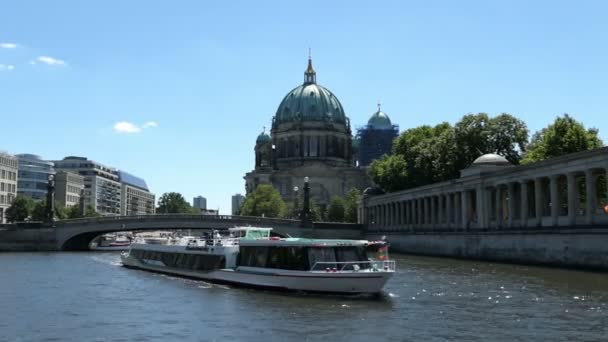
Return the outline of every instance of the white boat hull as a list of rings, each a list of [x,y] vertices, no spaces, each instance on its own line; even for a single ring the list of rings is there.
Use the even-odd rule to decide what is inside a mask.
[[[280,290],[353,294],[358,293],[379,293],[394,272],[390,271],[331,272],[290,271],[286,270],[250,267],[239,267],[235,269],[221,269],[202,272],[171,268],[160,265],[147,264],[128,256],[122,256],[123,265],[127,267],[209,281],[210,282],[232,284],[242,286]]]

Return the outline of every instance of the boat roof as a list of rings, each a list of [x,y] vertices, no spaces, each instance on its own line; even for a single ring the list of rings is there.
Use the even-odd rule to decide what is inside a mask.
[[[261,231],[271,231],[272,229],[273,228],[261,227],[233,227],[235,228],[230,228],[227,230],[232,231],[246,231],[250,230]]]
[[[298,238],[282,238],[278,239],[265,239],[245,240],[241,240],[240,245],[243,246],[290,246],[313,247],[333,247],[356,246],[366,246],[370,244],[370,241],[366,240],[357,240],[335,239],[320,239]]]

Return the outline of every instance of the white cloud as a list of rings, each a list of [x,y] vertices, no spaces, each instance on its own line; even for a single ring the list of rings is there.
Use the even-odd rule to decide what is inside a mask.
[[[154,121],[150,121],[146,122],[142,125],[137,125],[133,123],[125,121],[121,121],[114,124],[113,128],[114,132],[119,133],[131,134],[136,133],[140,133],[143,129],[152,128],[158,127],[158,123]]]
[[[51,57],[47,56],[41,56],[37,58],[36,61],[47,64],[47,65],[56,66],[64,66],[68,64],[65,61]]]
[[[15,69],[14,65],[8,65],[0,64],[0,71],[5,71],[3,70],[11,71]]]
[[[150,121],[146,122],[143,126],[143,128],[156,127],[158,127],[158,123],[154,121]]]
[[[0,48],[10,49],[14,49],[18,47],[18,45],[13,43],[0,43]]]
[[[123,121],[115,123],[112,129],[117,133],[122,133],[126,134],[139,133],[141,130],[141,128],[134,124],[129,122]]]

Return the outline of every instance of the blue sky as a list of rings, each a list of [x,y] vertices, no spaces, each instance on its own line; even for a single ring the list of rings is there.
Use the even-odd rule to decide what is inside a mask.
[[[384,110],[402,129],[445,121],[453,123],[469,112],[511,113],[525,120],[532,132],[546,126],[558,115],[568,112],[587,126],[599,128],[601,137],[608,139],[608,121],[603,119],[608,103],[608,20],[608,1],[301,1],[23,1],[4,3],[0,12],[0,149],[13,153],[34,153],[53,160],[69,155],[85,156],[145,178],[154,193],[180,191],[190,202],[193,196],[202,195],[208,198],[208,206],[229,213],[231,194],[244,191],[243,175],[254,167],[253,142],[264,126],[268,127],[283,95],[302,82],[309,46],[312,51],[318,82],[336,93],[355,127],[364,125],[380,99]],[[117,123],[131,134],[112,129]]]

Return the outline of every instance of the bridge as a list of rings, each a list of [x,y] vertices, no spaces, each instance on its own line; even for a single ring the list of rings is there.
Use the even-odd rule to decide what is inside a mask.
[[[355,224],[330,223],[316,222],[309,228],[302,228],[300,220],[281,219],[243,216],[215,215],[165,214],[156,214],[152,215],[119,216],[62,220],[53,223],[57,250],[88,250],[89,243],[96,237],[102,234],[123,231],[149,231],[187,229],[207,229],[226,230],[230,228],[242,226],[270,227],[279,235],[284,235],[302,237],[327,238],[361,238],[363,231],[362,226]]]

